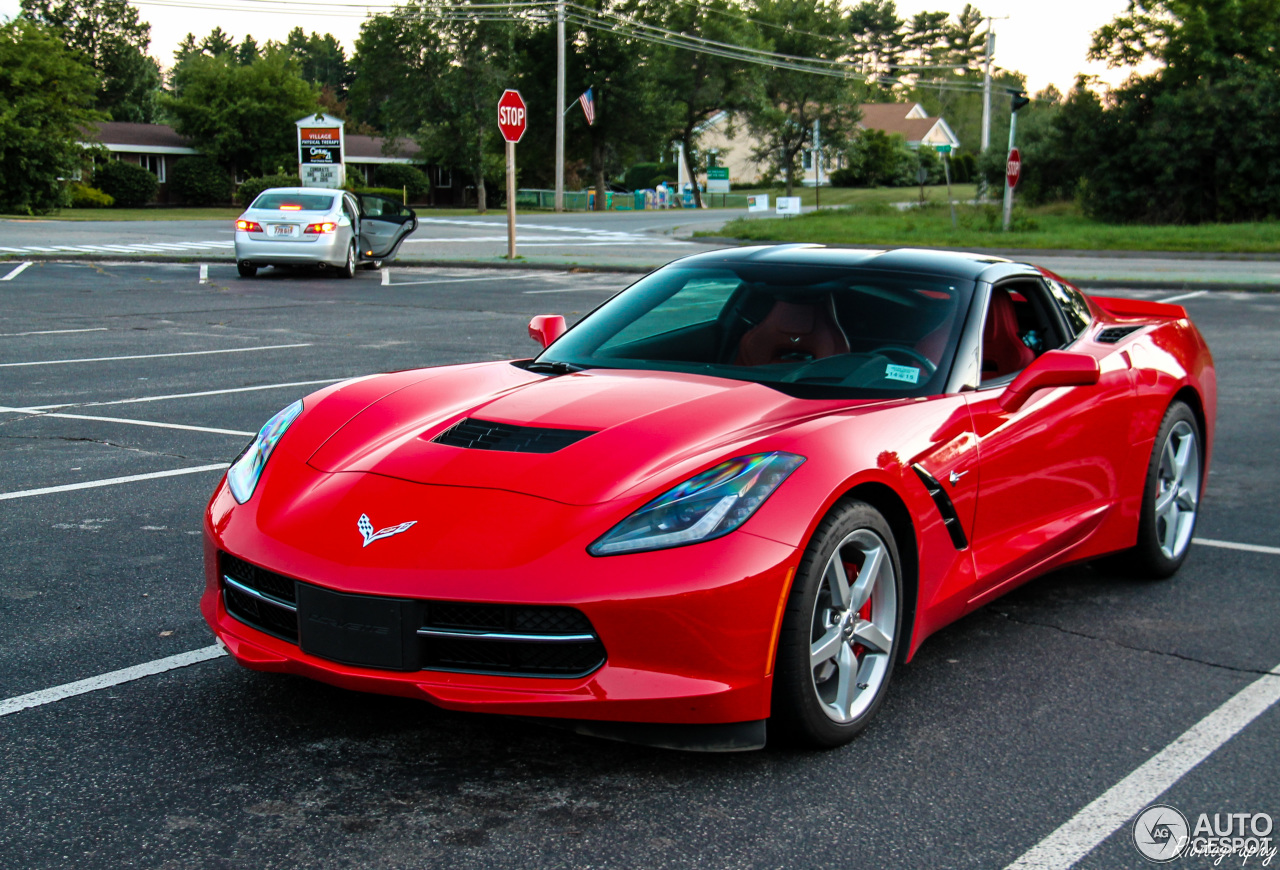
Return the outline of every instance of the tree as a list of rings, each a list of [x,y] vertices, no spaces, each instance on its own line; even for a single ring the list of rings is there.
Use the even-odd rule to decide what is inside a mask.
[[[895,76],[902,63],[902,58],[905,51],[904,38],[905,21],[899,17],[893,0],[864,0],[849,12],[846,23],[851,55],[858,64],[861,72],[877,81],[879,77]],[[887,95],[891,82],[881,85],[878,95]]]
[[[792,195],[801,154],[811,142],[813,123],[819,123],[823,142],[828,147],[839,150],[858,119],[859,94],[847,78],[781,67],[768,68],[758,100],[746,113],[748,127],[760,143],[755,156],[768,162],[784,175],[787,195]],[[763,21],[789,27],[769,31],[767,43],[772,51],[784,55],[822,60],[838,60],[845,49],[843,20],[837,0],[757,0],[754,15]]]
[[[74,175],[86,159],[80,142],[84,137],[84,128],[102,117],[91,109],[99,84],[92,69],[66,47],[61,36],[35,22],[21,18],[0,25],[0,210],[10,213],[42,214],[60,206],[62,179]]]
[[[298,63],[303,78],[323,88],[328,87],[340,99],[345,97],[351,78],[351,69],[342,46],[332,34],[327,33],[321,36],[313,31],[308,37],[301,27],[295,27],[288,36],[283,46],[287,54]]]
[[[60,34],[69,48],[80,52],[98,75],[99,89],[96,95],[96,106],[116,121],[151,122],[155,118],[156,98],[161,86],[160,66],[147,54],[150,38],[150,25],[140,20],[138,10],[123,0],[21,0],[21,8],[28,18],[52,28]]]
[[[700,128],[720,112],[733,113],[750,105],[752,95],[760,83],[759,67],[706,52],[696,52],[663,44],[653,48],[653,66],[663,92],[672,105],[666,113],[668,137],[681,143],[690,168],[696,172],[703,162],[698,140]],[[759,43],[758,30],[727,0],[689,0],[683,3],[657,4],[656,23],[667,30],[692,38],[754,48]],[[701,189],[694,184],[695,205],[702,207]]]
[[[378,125],[393,136],[413,134],[422,148],[424,160],[466,169],[475,179],[478,211],[485,212],[488,204],[486,177],[501,174],[500,139],[496,126],[497,101],[512,77],[517,23],[507,18],[493,20],[487,16],[451,14],[440,0],[418,0],[390,14],[371,17],[362,27],[353,64],[358,76],[350,96],[359,115]]]
[[[262,176],[297,164],[296,119],[317,110],[317,90],[301,78],[294,63],[280,51],[270,47],[260,59],[241,67],[230,50],[219,56],[191,55],[173,73],[173,93],[164,97],[163,104],[178,133],[190,139],[198,150],[235,175],[244,172]]]
[[[1280,215],[1280,170],[1274,158],[1274,132],[1280,125],[1280,60],[1274,48],[1280,41],[1280,0],[1131,0],[1126,12],[1095,33],[1089,56],[1119,66],[1152,59],[1161,65],[1152,75],[1133,75],[1125,85],[1112,91],[1108,106],[1092,115],[1090,152],[1079,156],[1075,171],[1083,181],[1083,202],[1088,213],[1107,220],[1189,222],[1255,219]]]

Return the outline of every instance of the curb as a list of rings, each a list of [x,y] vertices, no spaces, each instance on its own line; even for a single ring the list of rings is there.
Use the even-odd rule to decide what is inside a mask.
[[[563,264],[539,262],[522,262],[451,260],[396,260],[397,265],[419,268],[442,268],[509,271],[547,271],[583,274],[588,273],[645,275],[657,269],[660,265],[647,266],[618,264]],[[1069,273],[1062,276],[1088,290],[1104,290],[1108,289],[1272,293],[1280,292],[1280,284],[1222,281],[1157,281],[1142,279],[1101,279],[1075,278]],[[203,257],[186,255],[169,257],[146,254],[128,255],[86,253],[79,255],[73,253],[20,255],[0,254],[0,262],[89,262],[194,264],[199,263],[233,264],[235,259],[223,256]],[[975,251],[969,253],[994,253],[986,250]]]

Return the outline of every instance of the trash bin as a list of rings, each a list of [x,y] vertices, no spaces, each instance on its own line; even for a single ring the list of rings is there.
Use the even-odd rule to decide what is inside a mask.
[[[638,210],[642,210],[646,208],[646,196],[645,191],[641,190],[634,191],[634,209]]]

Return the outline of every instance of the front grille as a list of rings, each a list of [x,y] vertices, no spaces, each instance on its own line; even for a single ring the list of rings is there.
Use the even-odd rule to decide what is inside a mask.
[[[558,644],[452,638],[424,638],[423,669],[431,669],[519,676],[585,676],[604,663],[604,648],[597,639],[589,642]]]
[[[606,651],[585,614],[571,607],[418,600],[403,600],[401,621],[405,625],[404,670],[425,669],[518,676],[570,677],[587,675],[605,663]],[[297,585],[307,585],[220,551],[218,561],[227,612],[236,619],[266,633],[295,644],[299,643],[299,627]]]
[[[560,429],[513,425],[466,418],[433,438],[434,443],[470,449],[475,449],[544,454],[556,452],[594,433],[588,430]]]
[[[223,586],[225,606],[230,614],[238,620],[272,635],[294,643],[298,642],[295,581],[247,562],[225,552],[219,552],[218,563]]]
[[[417,632],[422,638],[423,668],[538,676],[576,676],[592,672],[604,662],[605,651],[586,616],[574,608],[450,602],[427,602],[422,628]]]
[[[1107,343],[1112,344],[1117,343],[1126,336],[1142,328],[1144,325],[1132,325],[1128,326],[1114,327],[1105,328],[1098,333],[1095,340],[1099,343]]]

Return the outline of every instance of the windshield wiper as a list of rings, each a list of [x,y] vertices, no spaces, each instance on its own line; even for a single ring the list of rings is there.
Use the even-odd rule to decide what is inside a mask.
[[[528,364],[525,368],[529,371],[537,373],[546,373],[560,375],[564,375],[573,373],[583,371],[584,367],[561,361],[536,361]]]

